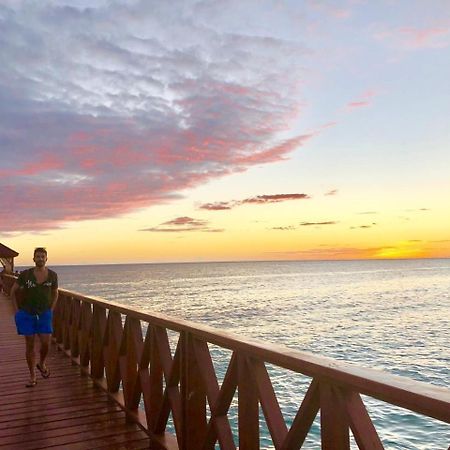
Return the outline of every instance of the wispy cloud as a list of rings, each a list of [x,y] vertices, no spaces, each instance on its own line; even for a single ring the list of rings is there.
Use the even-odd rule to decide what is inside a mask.
[[[353,109],[358,108],[365,107],[370,105],[374,96],[376,95],[376,91],[372,90],[368,90],[361,94],[359,98],[350,102],[346,105],[347,109]]]
[[[351,226],[350,229],[365,229],[372,228],[372,227],[377,225],[378,224],[374,222],[370,224],[366,224],[355,226]]]
[[[325,247],[319,248],[314,248],[302,250],[298,250],[275,252],[267,252],[267,254],[276,254],[280,256],[291,257],[289,258],[296,257],[299,259],[355,259],[361,259],[373,257],[375,255],[379,252],[386,249],[386,247],[370,247],[366,248],[348,247]]]
[[[245,170],[254,165],[272,163],[285,158],[321,131],[280,138],[299,115],[298,92],[302,86],[299,82],[305,50],[301,45],[278,35],[249,34],[247,24],[263,22],[265,12],[256,8],[239,17],[240,25],[229,21],[236,16],[231,5],[220,2],[165,2],[163,6],[157,1],[98,3],[88,8],[77,6],[83,2],[56,2],[43,0],[39,2],[8,2],[0,8],[0,60],[0,140],[3,159],[0,171],[1,211],[0,231],[43,230],[60,227],[66,222],[119,216],[134,210],[179,198],[183,190],[197,186],[212,179]],[[234,31],[229,33],[230,22]]]
[[[329,191],[324,194],[326,196],[333,196],[337,195],[338,191],[337,189],[333,189]]]
[[[301,222],[300,224],[296,225],[279,226],[270,228],[271,230],[284,231],[290,231],[300,228],[298,227],[309,226],[318,226],[318,227],[326,225],[335,225],[339,223],[340,222],[332,221],[324,221],[322,222]]]
[[[221,229],[213,228],[209,227],[208,222],[204,220],[195,219],[187,216],[183,216],[164,222],[157,226],[143,229],[138,231],[171,233],[172,232],[178,233],[183,232],[222,232],[225,230]]]
[[[199,209],[203,209],[211,211],[216,211],[227,210],[232,209],[233,205],[232,203],[228,202],[217,202],[213,203],[207,203],[200,205]]]
[[[436,48],[445,48],[450,46],[450,23],[443,25],[433,25],[426,27],[417,27],[409,26],[399,27],[392,29],[386,29],[375,33],[375,38],[384,42],[391,46],[395,46],[407,50],[414,50]]]
[[[273,195],[261,195],[254,197],[248,198],[241,201],[241,204],[256,204],[277,203],[286,201],[291,200],[302,200],[311,198],[306,194],[275,194]]]
[[[330,16],[336,19],[343,20],[350,18],[353,14],[353,10],[349,7],[345,7],[340,5],[336,5],[331,2],[319,2],[315,0],[309,0],[305,3],[312,9]]]
[[[261,195],[240,200],[233,200],[226,202],[220,202],[206,203],[199,206],[199,209],[203,209],[211,211],[229,210],[237,206],[248,204],[261,204],[278,203],[293,200],[302,200],[311,198],[309,195],[301,193],[296,193],[292,194],[283,194]]]
[[[316,226],[331,225],[335,225],[339,223],[335,221],[324,221],[322,222],[302,222],[298,225],[303,226]]]

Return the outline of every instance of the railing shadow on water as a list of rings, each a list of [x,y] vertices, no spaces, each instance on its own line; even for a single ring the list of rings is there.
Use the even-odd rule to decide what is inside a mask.
[[[284,450],[300,449],[312,435],[324,450],[349,449],[356,446],[361,449],[383,449],[383,444],[366,407],[367,403],[379,401],[450,424],[450,391],[443,388],[291,349],[283,346],[252,340],[209,327],[156,313],[149,314],[98,298],[60,289],[54,316],[54,342],[68,356],[124,409],[128,420],[137,422],[149,435],[151,449],[246,449],[272,448]],[[280,370],[299,378],[296,392],[289,392],[293,400],[287,422],[278,401],[273,381]],[[15,277],[3,275],[4,290],[9,291]]]

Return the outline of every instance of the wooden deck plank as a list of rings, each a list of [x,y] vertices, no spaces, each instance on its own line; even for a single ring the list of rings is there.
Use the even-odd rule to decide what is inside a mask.
[[[10,436],[17,435],[23,433],[33,433],[37,431],[44,430],[61,429],[92,422],[92,416],[80,416],[82,417],[69,418],[56,421],[36,424],[32,424],[26,423],[25,425],[13,426],[3,430],[0,430],[0,439]],[[117,411],[115,412],[109,412],[102,414],[97,414],[96,420],[99,422],[111,420],[118,418],[123,418],[122,411]]]
[[[49,379],[43,379],[38,374],[38,384],[33,388],[24,387],[29,378],[25,358],[25,346],[23,337],[17,336],[13,319],[10,299],[0,293],[0,375],[2,382],[2,394],[0,398],[0,449],[16,450],[53,449],[91,449],[95,448],[114,449],[128,449],[149,448],[149,437],[136,424],[126,423],[125,413],[109,398],[105,392],[97,387],[90,378],[82,374],[78,366],[72,364],[70,359],[52,345],[48,359],[51,375]]]

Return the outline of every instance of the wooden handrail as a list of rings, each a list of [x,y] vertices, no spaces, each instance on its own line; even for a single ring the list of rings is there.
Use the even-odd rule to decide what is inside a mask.
[[[350,429],[360,449],[375,449],[383,447],[363,402],[361,394],[446,422],[450,424],[450,390],[348,363],[246,338],[207,326],[157,313],[149,313],[97,298],[61,289],[54,319],[54,337],[57,344],[124,408],[130,420],[137,421],[147,432],[156,448],[175,449],[214,449],[217,441],[221,449],[236,449],[227,414],[235,393],[238,389],[239,449],[259,449],[259,405],[261,405],[275,448],[287,450],[301,448],[314,419],[320,409],[322,449],[349,449]],[[266,362],[313,378],[289,430],[284,420],[266,366]],[[213,344],[230,350],[232,354],[224,380],[219,387],[208,344]],[[175,354],[171,353],[167,330],[176,331],[179,336]],[[170,412],[173,418],[175,436],[165,432]],[[4,285],[10,286],[15,277],[4,276]],[[143,410],[139,406],[142,399],[144,404]],[[206,413],[209,408],[209,421]]]

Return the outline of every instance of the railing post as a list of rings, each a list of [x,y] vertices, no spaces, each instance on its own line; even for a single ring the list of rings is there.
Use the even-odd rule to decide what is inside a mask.
[[[321,380],[319,389],[320,391],[320,414],[321,428],[322,450],[350,450],[349,433],[349,426],[346,412],[339,397],[335,393],[331,384]]]
[[[92,345],[91,364],[91,376],[94,378],[102,378],[104,374],[103,341],[106,324],[106,310],[104,307],[94,304],[93,309]]]
[[[104,357],[108,392],[112,392],[114,393],[118,391],[120,386],[120,372],[118,363],[119,357],[120,345],[123,332],[121,318],[120,314],[118,312],[110,310],[108,315],[107,326],[105,333],[103,353]]]
[[[246,356],[238,353],[238,422],[239,444],[239,450],[259,450],[259,407],[257,387],[249,370]]]
[[[80,319],[80,300],[71,298],[72,317],[70,329],[70,348],[72,357],[78,357],[80,352],[79,351],[78,328],[79,323]]]
[[[59,294],[59,298],[54,311],[53,320],[53,336],[55,340],[56,344],[61,344],[63,340],[63,318],[64,304],[66,300],[66,296]]]
[[[150,362],[149,363],[150,380],[149,391],[149,400],[145,405],[147,411],[147,421],[149,425],[149,429],[154,433],[157,420],[157,416],[161,408],[163,401],[163,369],[161,361],[159,357],[155,335],[153,327],[149,326],[146,337],[146,343],[148,341]]]
[[[85,301],[82,301],[81,310],[81,318],[79,327],[80,345],[80,367],[87,368],[91,359],[91,350],[90,337],[92,321],[92,313],[91,304]]]
[[[198,365],[193,346],[194,344],[192,336],[186,332],[181,332],[180,337],[182,346],[181,371],[180,385],[182,402],[183,429],[182,450],[197,450],[200,442],[204,442],[206,435],[207,424],[206,417],[206,391],[203,385],[200,371],[201,369]]]
[[[71,335],[72,313],[72,298],[66,298],[64,303],[63,318],[63,322],[64,326],[63,333],[63,342],[62,342],[64,350],[69,350],[71,346]]]

